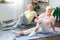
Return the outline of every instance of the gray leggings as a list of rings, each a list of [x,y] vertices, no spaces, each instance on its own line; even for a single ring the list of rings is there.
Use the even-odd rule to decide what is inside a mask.
[[[9,26],[17,27],[19,25],[23,24],[27,24],[28,22],[27,18],[24,16],[23,15],[22,19],[20,19],[11,23],[5,25],[5,26]],[[13,26],[13,25],[14,25],[15,26]]]

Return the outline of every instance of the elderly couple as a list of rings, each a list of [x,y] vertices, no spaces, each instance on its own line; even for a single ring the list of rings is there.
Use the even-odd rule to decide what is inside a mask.
[[[35,22],[37,23],[36,26],[36,27],[28,29],[28,30],[21,31],[17,34],[23,35],[30,34],[27,36],[32,36],[36,34],[37,32],[48,33],[51,27],[55,33],[56,32],[58,31],[55,29],[55,19],[51,13],[52,13],[52,7],[51,6],[47,6],[45,12],[37,17],[37,13],[34,11],[33,10],[33,5],[31,4],[29,4],[27,8],[28,10],[24,12],[24,14],[20,16],[20,19],[19,20],[9,24],[7,24],[8,26],[11,25],[16,24],[12,27],[17,27],[19,25],[23,24],[27,24],[27,25],[31,23],[34,17],[36,17]]]

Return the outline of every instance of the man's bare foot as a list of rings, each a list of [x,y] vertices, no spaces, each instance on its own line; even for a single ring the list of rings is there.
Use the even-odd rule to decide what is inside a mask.
[[[24,35],[24,32],[22,31],[18,33],[22,36]]]

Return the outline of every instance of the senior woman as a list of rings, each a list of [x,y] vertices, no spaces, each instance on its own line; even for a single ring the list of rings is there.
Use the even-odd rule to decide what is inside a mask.
[[[37,32],[48,33],[51,28],[52,28],[54,32],[58,32],[55,28],[55,24],[54,26],[55,22],[55,19],[51,13],[52,13],[52,7],[51,6],[47,6],[46,9],[46,10],[43,14],[39,15],[40,16],[36,18],[35,21],[37,23],[36,27],[23,31],[18,32],[20,33],[18,34],[23,35],[30,34],[27,36],[31,36],[36,35]]]
[[[33,6],[34,5],[30,4],[27,6],[27,10],[21,15],[20,14],[19,20],[13,22],[9,24],[5,24],[4,26],[8,26],[15,25],[12,27],[17,27],[19,25],[24,24],[29,25],[32,21],[34,17],[37,17],[37,13],[33,10]]]

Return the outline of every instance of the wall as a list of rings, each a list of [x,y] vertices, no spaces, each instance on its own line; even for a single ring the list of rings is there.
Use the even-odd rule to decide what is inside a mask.
[[[53,8],[57,8],[55,7],[60,6],[60,0],[50,0],[50,1],[49,5],[53,7]]]
[[[21,4],[20,2],[18,3],[17,12],[16,17],[17,15],[16,19],[23,13],[24,13],[25,10],[27,10],[27,6],[30,2],[31,4],[31,0],[22,0]]]
[[[49,0],[50,1],[49,4],[51,6],[54,8],[58,6],[60,6],[60,0]],[[47,1],[48,3],[48,0],[39,0],[40,1]]]
[[[0,21],[8,20],[13,19],[14,19],[15,14],[14,16],[15,13],[16,15],[16,6],[12,4],[8,3],[10,4],[0,4]]]
[[[14,1],[11,0],[7,2],[13,2],[11,3],[7,3],[3,4],[5,3],[1,4],[0,2],[0,21],[10,20],[17,19],[18,19],[19,15],[21,15],[21,13],[22,13],[27,9],[27,5],[32,2],[30,1],[32,0],[12,0]]]

